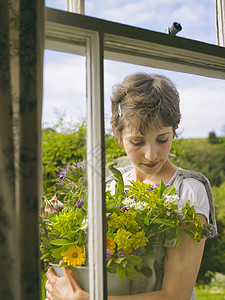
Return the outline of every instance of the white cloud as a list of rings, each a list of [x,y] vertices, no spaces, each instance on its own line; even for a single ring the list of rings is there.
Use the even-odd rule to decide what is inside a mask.
[[[203,86],[202,85],[183,89],[180,89],[182,118],[181,127],[184,130],[182,134],[183,137],[207,137],[210,131],[214,130],[217,135],[222,135],[222,128],[225,123],[225,103],[224,99],[225,89],[225,85],[224,81],[220,80],[216,81],[212,80],[211,83],[207,79],[207,84]]]
[[[171,26],[173,22],[178,22],[182,24],[183,30],[179,34],[179,36],[195,39],[211,43],[216,43],[215,2],[211,0],[198,0],[200,1],[192,0],[187,1],[179,0],[141,0],[137,1],[127,0],[117,0],[113,1],[109,0],[105,1],[101,0],[93,0],[91,1],[87,1],[86,13],[97,17],[122,23],[145,28],[161,32],[165,32],[166,28]]]
[[[44,90],[43,113],[43,123],[49,122],[54,124],[56,121],[55,107],[59,112],[65,112],[66,119],[74,118],[74,121],[79,120],[86,117],[86,98],[85,75],[85,62],[84,58],[78,56],[74,56],[69,55],[69,58],[66,53],[61,53],[61,55],[59,54],[56,61],[49,64],[47,60],[44,69]]]
[[[45,6],[54,8],[63,10],[67,10],[67,1],[65,0],[45,0]]]

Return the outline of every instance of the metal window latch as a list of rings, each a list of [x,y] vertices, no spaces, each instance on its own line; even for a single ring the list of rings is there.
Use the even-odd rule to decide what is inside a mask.
[[[182,27],[180,23],[175,22],[173,23],[171,28],[167,27],[166,29],[166,33],[171,35],[175,35],[180,31],[182,30]]]

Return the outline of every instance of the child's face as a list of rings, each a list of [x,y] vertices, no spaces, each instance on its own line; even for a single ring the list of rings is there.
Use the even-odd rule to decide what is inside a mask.
[[[137,180],[143,180],[147,178],[156,178],[159,174],[163,179],[163,172],[166,171],[165,164],[167,165],[173,138],[173,130],[172,126],[168,127],[162,127],[159,129],[153,129],[144,135],[140,133],[136,133],[134,129],[133,129],[128,126],[123,131],[122,138],[122,142],[125,149],[128,157],[132,163],[136,171],[136,175],[139,174],[139,179],[137,175]]]

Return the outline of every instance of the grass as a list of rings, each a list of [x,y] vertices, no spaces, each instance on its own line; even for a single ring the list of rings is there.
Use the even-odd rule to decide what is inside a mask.
[[[225,275],[218,273],[216,273],[209,286],[196,286],[195,291],[196,289],[196,292],[197,300],[225,300]]]
[[[225,289],[223,288],[218,287],[206,288],[208,287],[202,288],[198,288],[197,286],[196,291],[197,300],[225,300]]]

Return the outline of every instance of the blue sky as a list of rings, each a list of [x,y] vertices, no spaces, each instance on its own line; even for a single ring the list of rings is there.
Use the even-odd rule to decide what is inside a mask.
[[[216,44],[216,35],[215,2],[212,0],[189,0],[185,1],[181,0],[108,0],[106,1],[100,0],[85,1],[85,11],[86,15],[97,17],[161,32],[165,32],[166,28],[171,26],[174,21],[179,22],[182,26],[182,30],[178,35],[184,37],[198,40],[209,43]],[[182,132],[181,137],[207,137],[209,132],[213,129],[219,136],[224,133],[222,129],[225,124],[225,81],[187,74],[157,69],[110,61],[105,61],[105,112],[106,128],[109,128],[110,110],[110,97],[112,85],[123,80],[124,77],[130,73],[138,71],[144,71],[150,73],[158,73],[166,75],[171,78],[179,90],[181,98],[181,105],[182,119],[180,130]],[[85,92],[85,60],[83,57],[46,50],[45,52],[44,71],[44,98],[43,123],[48,126],[55,122],[56,116],[54,111],[65,112],[66,118],[74,122],[78,122],[86,117]],[[45,6],[66,10],[66,0],[47,0]]]

